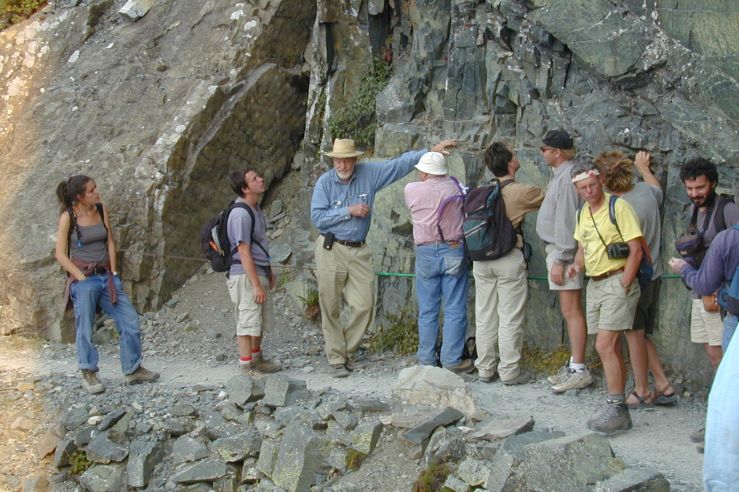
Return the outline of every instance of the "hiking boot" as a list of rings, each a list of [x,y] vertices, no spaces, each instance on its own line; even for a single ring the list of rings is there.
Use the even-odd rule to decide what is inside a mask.
[[[475,369],[473,361],[470,359],[462,359],[459,363],[451,365],[444,366],[444,368],[456,374],[466,373],[470,373]]]
[[[251,370],[258,373],[263,374],[269,374],[277,372],[281,370],[281,366],[278,362],[274,362],[267,359],[263,358],[260,351],[260,354],[255,356],[252,360],[249,365]]]
[[[337,378],[345,378],[349,376],[349,372],[344,364],[330,364],[330,373],[332,377]]]
[[[690,433],[689,438],[692,442],[697,443],[702,443],[704,442],[705,434],[705,427],[703,427],[699,429]]]
[[[530,382],[531,378],[529,374],[520,371],[519,375],[509,380],[505,380],[501,379],[501,381],[504,385],[508,385],[508,386],[524,384]]]
[[[487,383],[491,383],[495,380],[496,374],[494,374],[490,376],[486,376],[480,375],[478,373],[478,378],[480,382]]]
[[[82,386],[88,393],[93,394],[98,394],[104,392],[104,386],[97,376],[96,372],[89,370],[85,370],[81,370],[82,376]]]
[[[623,402],[608,402],[600,414],[599,414],[587,420],[587,427],[594,432],[605,435],[611,435],[632,428],[632,423],[628,409]]]
[[[558,384],[552,386],[553,393],[563,393],[569,390],[576,389],[582,389],[592,384],[593,380],[587,368],[581,372],[577,372],[574,370],[568,369],[566,378]]]
[[[125,376],[125,384],[130,385],[136,384],[153,382],[159,379],[160,376],[159,373],[154,372],[147,369],[140,365],[137,370],[132,373]]]
[[[344,365],[346,369],[350,372],[360,369],[360,365],[357,361],[349,359],[347,359]]]
[[[560,368],[556,374],[547,377],[548,382],[553,386],[559,384],[565,380],[568,372],[569,366],[569,362]]]

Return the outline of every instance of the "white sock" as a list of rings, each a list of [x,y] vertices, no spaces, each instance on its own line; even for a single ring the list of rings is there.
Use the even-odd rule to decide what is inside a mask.
[[[571,361],[570,366],[571,371],[575,372],[580,373],[584,372],[587,368],[585,364],[583,363],[576,363],[572,362]]]

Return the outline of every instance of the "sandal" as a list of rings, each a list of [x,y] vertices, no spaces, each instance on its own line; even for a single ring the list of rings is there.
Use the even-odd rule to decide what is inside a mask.
[[[653,401],[655,405],[666,406],[671,406],[677,404],[677,395],[669,382],[662,390],[655,388],[655,397]],[[672,389],[671,393],[667,395],[667,390]]]
[[[645,397],[640,396],[634,389],[629,396],[633,396],[638,401],[635,403],[630,403],[627,401],[625,401],[626,406],[630,409],[634,410],[647,408],[652,406],[653,402],[651,393]]]

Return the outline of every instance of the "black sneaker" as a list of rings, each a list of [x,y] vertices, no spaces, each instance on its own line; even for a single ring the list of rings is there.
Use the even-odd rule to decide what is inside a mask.
[[[587,420],[587,427],[591,430],[600,434],[607,435],[612,435],[629,429],[633,426],[628,409],[623,402],[608,402],[601,413]]]
[[[88,393],[93,394],[98,394],[104,392],[104,386],[97,376],[96,372],[89,370],[85,370],[81,370],[82,376],[82,386]]]

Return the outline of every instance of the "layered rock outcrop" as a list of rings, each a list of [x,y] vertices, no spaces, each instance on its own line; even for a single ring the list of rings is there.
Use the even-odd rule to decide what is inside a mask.
[[[292,254],[287,261],[307,279],[312,261],[307,205],[312,181],[329,164],[319,156],[330,140],[327,119],[349,101],[379,56],[393,64],[393,77],[377,98],[375,155],[387,156],[443,138],[459,138],[462,146],[451,162],[457,175],[474,184],[484,179],[480,151],[497,138],[513,143],[523,164],[521,179],[544,186],[550,173],[538,155],[539,137],[550,128],[565,127],[575,135],[580,154],[595,154],[605,149],[649,150],[667,193],[664,209],[663,258],[671,256],[674,237],[682,231],[687,200],[678,177],[679,164],[696,155],[707,156],[719,165],[722,191],[735,191],[739,92],[739,7],[732,0],[705,0],[699,12],[674,0],[415,0],[339,0],[157,1],[136,21],[118,14],[125,1],[59,1],[25,23],[0,33],[0,165],[5,173],[0,256],[0,321],[4,330],[59,335],[61,277],[52,255],[57,214],[52,191],[59,180],[78,172],[94,176],[112,210],[127,281],[140,308],[160,305],[201,264],[177,257],[197,257],[196,237],[200,224],[231,197],[224,178],[232,168],[251,164],[272,184],[267,202],[279,197],[286,205],[290,231],[279,240]],[[409,271],[412,264],[408,216],[396,185],[380,195],[370,238],[378,271]],[[658,341],[669,364],[707,376],[710,370],[699,349],[689,342],[687,298],[679,281],[666,278],[662,291]],[[533,280],[527,327],[529,343],[550,348],[566,339],[556,303],[543,282]],[[406,278],[381,278],[378,317],[411,303],[412,283]],[[536,250],[530,270],[535,279],[544,273],[543,254],[529,219],[525,229]]]

